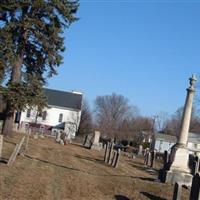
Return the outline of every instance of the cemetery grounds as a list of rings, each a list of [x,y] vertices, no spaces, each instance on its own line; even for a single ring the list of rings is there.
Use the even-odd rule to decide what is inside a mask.
[[[171,200],[173,193],[173,185],[161,183],[157,180],[158,170],[161,166],[161,162],[157,162],[153,169],[143,164],[143,158],[131,158],[121,155],[118,168],[114,168],[105,164],[103,160],[104,158],[104,150],[98,151],[86,149],[81,144],[75,143],[63,146],[56,143],[53,138],[43,138],[34,139],[30,137],[28,149],[23,156],[18,156],[15,161],[11,166],[7,166],[4,162],[0,162],[0,200],[144,200]],[[3,158],[8,160],[14,148],[15,144],[19,142],[23,135],[18,133],[12,138],[5,138],[3,146]],[[182,194],[182,199],[185,200],[189,198],[189,189],[183,189]]]

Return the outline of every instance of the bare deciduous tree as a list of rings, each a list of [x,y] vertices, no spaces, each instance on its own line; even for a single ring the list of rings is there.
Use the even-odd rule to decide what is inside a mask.
[[[164,131],[166,134],[177,135],[179,134],[181,123],[183,111],[183,107],[179,107],[181,108],[178,108],[174,115],[172,115],[171,119],[168,120],[164,129]],[[200,133],[200,119],[196,114],[196,109],[197,108],[193,107],[191,119],[190,124],[190,132],[193,132]]]
[[[91,133],[93,129],[93,125],[92,114],[89,107],[88,102],[85,100],[84,99],[82,106],[82,111],[81,115],[80,122],[78,130],[78,135],[82,135]]]
[[[114,138],[118,138],[120,134],[123,134],[121,129],[124,121],[130,119],[139,112],[137,107],[133,106],[130,105],[127,98],[124,97],[124,96],[113,93],[114,94],[102,96],[98,96],[95,101],[95,105],[96,121],[97,125],[101,132],[104,136],[108,136]]]
[[[167,112],[162,111],[158,113],[155,115],[155,129],[159,132],[163,132],[163,131],[165,128],[166,127],[169,116]]]

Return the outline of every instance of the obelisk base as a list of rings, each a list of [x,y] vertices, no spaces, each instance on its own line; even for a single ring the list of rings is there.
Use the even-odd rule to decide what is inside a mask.
[[[174,184],[177,182],[182,183],[182,184],[187,186],[191,186],[193,177],[190,173],[189,165],[188,163],[189,157],[189,153],[188,149],[184,146],[181,146],[176,144],[171,150],[170,159],[169,163],[166,164],[163,169],[160,170],[159,175],[159,179],[163,182]]]

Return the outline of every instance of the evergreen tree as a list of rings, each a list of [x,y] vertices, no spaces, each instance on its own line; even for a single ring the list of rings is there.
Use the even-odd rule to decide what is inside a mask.
[[[72,22],[78,20],[75,16],[78,6],[78,1],[70,0],[25,0],[10,1],[2,0],[0,3],[0,81],[4,83],[0,88],[7,105],[5,113],[6,113],[3,128],[3,134],[8,135],[12,133],[13,119],[15,111],[24,109],[27,105],[32,106],[38,106],[39,109],[46,105],[44,96],[42,93],[42,87],[46,82],[48,78],[56,74],[57,67],[62,63],[62,58],[61,54],[64,49],[64,39],[62,35],[64,28],[68,28]]]

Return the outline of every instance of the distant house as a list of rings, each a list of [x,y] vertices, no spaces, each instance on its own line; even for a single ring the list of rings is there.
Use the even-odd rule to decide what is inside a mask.
[[[159,133],[155,133],[153,137],[153,139],[151,145],[151,149],[155,150],[159,152],[169,151],[174,144],[176,143],[177,139],[177,137],[175,136],[164,134]]]
[[[80,121],[82,101],[82,93],[74,92],[68,92],[55,90],[51,89],[46,89],[45,87],[44,92],[44,93],[47,98],[47,102],[48,106],[47,107],[43,109],[42,113],[39,113],[37,109],[35,107],[34,109],[28,108],[23,111],[17,113],[16,120],[18,124],[18,129],[21,131],[25,131],[27,127],[33,126],[41,128],[50,130],[55,129],[61,129],[67,132],[72,136],[70,137],[75,137],[76,132],[78,128]]]
[[[177,137],[175,136],[158,133],[155,133],[151,144],[151,149],[153,149],[159,152],[170,151],[171,147],[177,142]],[[189,134],[187,146],[191,152],[200,152],[200,133],[192,133],[190,132]]]

